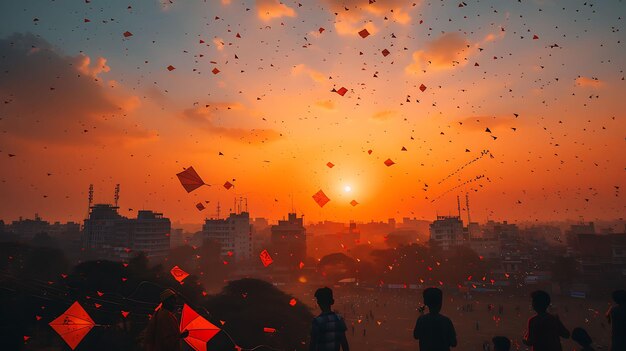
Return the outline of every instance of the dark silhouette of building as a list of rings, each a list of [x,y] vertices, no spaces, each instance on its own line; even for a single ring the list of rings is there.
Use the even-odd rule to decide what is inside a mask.
[[[277,266],[282,267],[297,267],[299,263],[304,261],[306,257],[306,230],[303,224],[303,217],[298,218],[296,213],[288,213],[288,220],[279,220],[277,225],[271,226],[271,242],[273,257]]]
[[[148,210],[139,210],[136,218],[129,218],[122,216],[118,213],[118,207],[107,204],[97,204],[90,207],[89,217],[84,221],[83,240],[84,248],[90,255],[101,258],[120,260],[126,260],[133,256],[135,252],[140,251],[145,253],[148,258],[159,260],[167,255],[170,245],[170,235],[171,225],[170,220],[159,213]]]

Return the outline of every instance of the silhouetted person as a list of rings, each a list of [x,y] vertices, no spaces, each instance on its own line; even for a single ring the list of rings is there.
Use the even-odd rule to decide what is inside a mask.
[[[551,303],[550,295],[544,291],[538,290],[531,293],[532,301],[532,306],[537,314],[529,319],[527,333],[523,341],[526,345],[531,346],[533,351],[562,351],[560,338],[569,338],[570,334],[558,317],[547,312],[547,309]]]
[[[339,351],[340,347],[344,351],[349,351],[349,347],[345,333],[347,329],[344,319],[339,315],[332,311],[331,307],[334,303],[332,288],[325,287],[318,289],[315,293],[317,303],[321,310],[321,314],[313,319],[312,323],[310,347],[310,351]]]
[[[428,288],[423,291],[424,304],[429,307],[429,313],[419,316],[416,322],[413,335],[415,339],[419,340],[420,351],[449,351],[451,347],[455,347],[457,344],[456,333],[453,325],[450,319],[440,314],[442,306],[442,291],[437,288]]]
[[[170,289],[166,289],[160,294],[161,308],[157,311],[149,322],[146,332],[145,346],[147,351],[181,351],[181,338],[187,337],[189,333],[186,329],[183,333],[179,332],[178,322],[173,313],[176,305],[176,293]]]
[[[501,336],[496,336],[492,338],[492,340],[494,347],[494,351],[510,351],[511,346],[511,342],[510,341],[507,337]]]
[[[580,351],[595,351],[594,348],[590,345],[592,344],[592,340],[588,333],[585,329],[581,328],[575,328],[572,330],[572,334],[571,336],[572,340],[579,344],[582,348],[581,347]]]
[[[607,317],[608,321],[611,325],[612,334],[610,351],[622,351],[626,350],[626,290],[617,290],[613,292],[612,297],[614,301],[617,305],[611,307],[607,313]]]

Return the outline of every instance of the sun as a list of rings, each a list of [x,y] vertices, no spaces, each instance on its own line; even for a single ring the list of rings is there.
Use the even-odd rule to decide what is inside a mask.
[[[344,188],[344,191],[347,192],[351,192],[352,189],[350,185],[346,185]]]

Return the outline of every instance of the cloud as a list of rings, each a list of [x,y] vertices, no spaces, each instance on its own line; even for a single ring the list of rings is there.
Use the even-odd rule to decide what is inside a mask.
[[[83,54],[74,57],[65,56],[58,52],[45,40],[30,34],[17,33],[0,40],[0,72],[3,72],[0,81],[0,114],[3,118],[0,126],[11,138],[48,143],[73,144],[124,143],[152,138],[154,134],[138,126],[128,114],[139,106],[139,99],[130,94],[124,94],[121,88],[109,88],[98,76],[111,70],[105,58],[98,58],[93,64],[90,58]]]
[[[214,37],[216,38],[213,38],[213,42],[216,47],[216,48],[218,51],[222,51],[223,50],[225,45],[223,39],[218,37]]]
[[[590,78],[582,76],[579,76],[575,81],[576,86],[582,87],[601,88],[605,83],[597,78],[594,77]]]
[[[485,45],[501,39],[505,37],[506,32],[502,30],[496,33],[488,33],[482,40],[472,43],[459,33],[455,32],[446,33],[426,45],[425,49],[413,52],[412,57],[412,63],[405,68],[405,72],[411,74],[419,73],[428,69],[437,70],[446,70],[467,64],[470,57],[481,51],[478,49]]]
[[[329,10],[336,15],[335,22],[335,28],[338,34],[345,35],[358,35],[357,33],[365,27],[372,35],[377,31],[377,27],[369,20],[373,17],[376,19],[388,18],[397,23],[405,25],[410,23],[411,17],[409,13],[420,1],[391,0],[379,1],[371,3],[361,0],[325,0]]]
[[[413,54],[413,62],[405,69],[407,73],[417,73],[429,68],[439,70],[450,69],[456,66],[465,64],[468,53],[470,42],[458,33],[453,32],[451,33],[446,33],[433,41],[427,44],[424,50],[415,51]]]
[[[296,13],[294,9],[282,3],[277,0],[256,0],[257,12],[259,18],[264,21],[269,21],[275,18],[288,17],[295,17]]]
[[[376,113],[372,116],[372,119],[380,121],[385,121],[391,118],[398,113],[396,112],[398,111],[388,110],[384,110]]]
[[[310,77],[310,78],[316,82],[321,83],[327,81],[327,79],[325,75],[309,67],[305,64],[299,64],[295,66],[293,66],[291,71],[292,75],[297,76],[301,74],[305,74]]]
[[[331,100],[320,100],[315,103],[316,106],[329,110],[334,110],[335,108],[335,103]]]
[[[99,74],[104,72],[105,73],[109,72],[111,68],[107,65],[107,61],[104,57],[99,57],[92,67],[91,64],[91,58],[81,53],[76,60],[77,70],[82,73],[97,79]]]
[[[182,114],[182,118],[188,122],[195,125],[212,134],[216,134],[228,138],[232,140],[250,144],[268,143],[276,140],[280,137],[280,133],[271,129],[247,129],[236,127],[228,127],[220,126],[215,123],[215,119],[216,115],[231,109],[246,110],[240,103],[218,102],[203,106],[199,106],[194,108],[185,109]]]

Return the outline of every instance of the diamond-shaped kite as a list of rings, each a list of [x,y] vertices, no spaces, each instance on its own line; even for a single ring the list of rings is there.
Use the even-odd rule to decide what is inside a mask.
[[[224,188],[226,188],[228,191],[232,186],[233,188],[233,184],[228,181],[226,181],[224,185],[223,184]]]
[[[331,200],[326,196],[322,190],[319,190],[319,191],[312,196],[312,197],[317,204],[321,207],[322,207]]]
[[[340,96],[344,96],[348,90],[344,87],[341,87],[340,89],[336,91]]]
[[[328,166],[326,167],[333,168],[334,166],[335,165],[331,162],[328,162],[326,165]]]
[[[419,88],[423,93],[427,88],[424,84],[421,84]]]
[[[190,334],[184,339],[187,344],[196,351],[207,351],[207,342],[220,332],[220,329],[201,316],[186,304],[184,304],[181,317],[180,326],[180,332],[187,330]]]
[[[384,163],[385,165],[389,167],[390,166],[394,165],[396,163],[390,159],[387,159]]]
[[[267,250],[263,250],[260,254],[260,258],[264,266],[265,267],[266,267],[273,263],[273,259],[272,258]]]
[[[201,203],[197,203],[196,206],[196,208],[200,211],[204,210],[205,208],[205,206]]]
[[[195,171],[191,165],[190,167],[181,172],[177,174],[179,180],[187,192],[190,192],[196,189],[205,184],[196,171]]]
[[[180,283],[189,276],[189,273],[186,272],[177,266],[174,266],[171,270],[170,272],[173,277]]]
[[[359,203],[355,200],[353,200],[349,203],[353,206],[359,205],[357,204]]]
[[[73,351],[77,346],[95,325],[95,323],[79,303],[76,301],[61,315],[57,318],[48,324],[59,334]]]
[[[363,38],[365,38],[370,35],[369,31],[366,29],[364,29],[358,32],[358,34]]]

